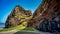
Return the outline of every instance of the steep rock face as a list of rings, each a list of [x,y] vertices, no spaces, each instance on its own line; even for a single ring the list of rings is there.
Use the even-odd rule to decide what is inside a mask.
[[[59,19],[60,15],[60,0],[43,0],[42,4],[38,7],[34,13],[32,18],[28,23],[28,27],[34,27],[39,30],[42,31],[47,32],[45,31],[52,32],[56,32],[56,31],[60,32],[60,20],[59,22],[60,18]],[[58,25],[59,25],[59,26],[58,27]]]
[[[21,24],[26,17],[29,17],[27,15],[27,13],[30,17],[32,14],[31,11],[27,11],[27,12],[24,10],[25,9],[20,6],[18,4],[10,14],[7,19],[6,24],[5,23],[6,28],[11,27],[17,26]],[[29,14],[29,12],[30,12],[30,13]],[[30,15],[30,14],[31,14],[31,15]]]
[[[60,2],[59,0],[43,0],[42,4],[40,4],[40,5],[36,10],[33,15],[32,19],[29,21],[29,25],[27,26],[32,27],[33,26],[34,27],[38,25],[44,21],[42,20],[48,20],[49,21],[55,18],[55,17],[60,15],[60,7],[59,9],[60,5],[59,6]],[[40,27],[40,26],[39,25],[39,27]]]

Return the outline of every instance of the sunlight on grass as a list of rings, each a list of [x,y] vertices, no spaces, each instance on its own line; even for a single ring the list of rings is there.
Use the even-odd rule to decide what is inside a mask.
[[[0,31],[1,32],[5,31],[3,32],[7,31],[16,30],[16,31],[21,30],[25,30],[34,31],[34,29],[32,28],[26,27],[27,25],[27,21],[31,19],[32,17],[33,16],[28,17],[24,16],[26,15],[22,16],[23,15],[19,16],[19,20],[20,18],[22,22],[23,23],[19,25],[19,26],[7,28],[4,28],[1,30]],[[23,20],[23,18],[24,18],[24,19]]]
[[[21,30],[25,28],[26,27],[17,26],[17,27],[5,28],[2,30],[0,30],[1,31],[6,31],[17,30]]]
[[[14,30],[18,31],[21,30],[25,30],[34,31],[34,29],[33,28],[23,27],[19,27],[18,25],[18,27],[6,28],[2,30],[0,30],[0,32],[2,32]]]
[[[17,30],[21,30],[25,28],[26,27],[22,25],[25,23],[26,23],[28,22],[24,22],[20,25],[15,27],[7,28],[2,29],[4,30],[0,30],[1,31],[6,31]]]
[[[32,28],[26,27],[28,28],[24,28],[23,30],[34,31],[34,29]]]
[[[33,30],[35,29],[31,28],[25,26],[27,22],[23,22],[21,25],[14,27],[9,28],[5,28],[2,30],[0,30],[0,32],[2,32],[14,30],[18,31],[19,30],[24,30],[35,31]]]

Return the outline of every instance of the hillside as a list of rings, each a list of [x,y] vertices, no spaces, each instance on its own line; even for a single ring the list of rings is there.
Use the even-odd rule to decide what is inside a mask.
[[[13,10],[8,17],[6,21],[6,25],[5,23],[6,28],[13,27],[20,25],[25,22],[30,21],[28,20],[32,18],[32,14],[30,10],[26,10],[20,6],[18,4]],[[25,26],[27,24],[26,22]]]

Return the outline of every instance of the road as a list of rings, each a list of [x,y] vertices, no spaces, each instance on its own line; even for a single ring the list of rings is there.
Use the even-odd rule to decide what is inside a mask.
[[[8,32],[0,32],[0,34],[52,34],[54,33],[44,32],[39,32],[27,31],[12,31]]]

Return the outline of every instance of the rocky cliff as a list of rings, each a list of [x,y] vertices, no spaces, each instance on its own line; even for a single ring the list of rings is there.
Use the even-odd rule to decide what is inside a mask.
[[[55,32],[55,30],[59,32],[60,32],[59,29],[60,31],[60,26],[57,25],[60,25],[60,20],[59,22],[60,18],[59,19],[60,15],[60,4],[59,6],[60,2],[59,0],[43,0],[42,4],[40,4],[40,5],[36,10],[33,15],[32,19],[28,22],[28,27],[35,27],[37,29],[41,31],[41,30],[46,32],[47,31],[51,32]]]
[[[48,20],[49,21],[60,15],[59,12],[60,14],[59,10],[60,12],[60,7],[59,9],[60,5],[59,6],[60,2],[59,0],[49,0],[51,1],[47,0],[43,0],[43,1],[38,7],[33,14],[33,16],[31,20],[30,20],[28,24],[30,24],[27,26],[32,27],[33,26],[34,27],[39,24],[43,22],[44,20]]]
[[[25,21],[26,18],[32,16],[32,14],[30,10],[28,10],[28,11],[21,7],[22,6],[17,5],[13,10],[8,17],[6,21],[6,25],[5,23],[6,28],[11,27],[18,26],[19,25],[24,21]]]

